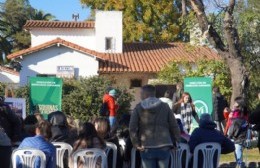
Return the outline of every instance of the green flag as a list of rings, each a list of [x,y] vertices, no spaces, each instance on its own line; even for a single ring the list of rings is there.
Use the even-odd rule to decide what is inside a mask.
[[[30,111],[32,115],[35,111],[42,113],[45,119],[49,113],[54,111],[61,110],[62,87],[62,79],[58,78],[50,77],[30,77]]]

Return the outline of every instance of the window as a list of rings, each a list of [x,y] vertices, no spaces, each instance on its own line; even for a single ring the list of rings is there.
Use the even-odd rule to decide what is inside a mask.
[[[142,80],[140,79],[134,79],[130,81],[132,82],[131,83],[130,88],[137,87],[141,87],[142,85]]]
[[[56,75],[54,74],[37,74],[37,77],[56,77]]]
[[[106,37],[105,42],[105,46],[106,48],[104,49],[108,50],[112,50],[112,42],[113,38],[111,37]]]

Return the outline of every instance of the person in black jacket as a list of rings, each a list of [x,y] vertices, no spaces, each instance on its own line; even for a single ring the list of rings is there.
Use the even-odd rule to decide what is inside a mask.
[[[202,143],[212,142],[219,143],[221,146],[221,154],[227,154],[233,152],[235,149],[234,143],[229,139],[226,137],[219,131],[214,128],[216,128],[216,124],[211,120],[211,116],[207,113],[203,113],[200,118],[199,124],[199,128],[196,128],[192,133],[189,141],[188,144],[190,148],[190,152],[193,153],[196,146]],[[199,159],[199,166],[197,167],[201,167],[202,161],[203,160]]]
[[[48,115],[48,120],[51,124],[53,126],[51,127],[52,137],[50,138],[50,142],[67,142],[68,144],[69,134],[69,130],[66,117],[64,113],[60,111],[56,111],[51,113]]]
[[[213,116],[213,121],[217,124],[217,128],[220,132],[224,133],[223,131],[225,127],[225,119],[223,113],[224,109],[229,106],[228,105],[227,100],[225,98],[220,92],[219,87],[214,87],[213,90],[213,113],[212,118]]]
[[[251,114],[249,117],[249,122],[250,124],[254,124],[256,125],[252,128],[257,131],[258,131],[258,142],[257,147],[258,145],[259,152],[260,154],[260,101],[258,105],[256,108]],[[260,100],[260,93],[259,91],[258,96],[259,102]]]
[[[3,96],[0,96],[0,165],[1,163],[0,167],[6,168],[10,167],[10,163],[12,151],[12,147],[11,145],[15,142],[20,141],[22,128],[22,123],[18,116],[12,111],[8,105],[4,103],[4,99],[5,100]]]
[[[22,128],[22,122],[18,116],[11,110],[8,104],[4,103],[5,98],[2,96],[0,96],[0,123],[5,132],[11,140],[13,142],[15,142],[20,141]]]

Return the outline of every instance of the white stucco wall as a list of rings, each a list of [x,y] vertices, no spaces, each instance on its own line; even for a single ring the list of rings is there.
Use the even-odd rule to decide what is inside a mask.
[[[6,72],[2,71],[0,71],[0,82],[5,83],[19,83],[19,81],[20,77],[16,75]]]
[[[120,11],[96,11],[95,19],[95,23],[96,45],[96,51],[101,52],[105,52],[122,53],[123,35],[122,34],[122,12]],[[110,51],[106,51],[105,48],[105,41],[106,37],[112,37],[113,39],[113,49]]]
[[[57,66],[74,66],[75,70],[75,75],[78,76],[87,77],[95,75],[97,75],[98,69],[98,60],[97,60],[93,57],[74,50],[63,46],[57,47],[59,46],[54,46],[31,54],[23,57],[23,59],[21,63],[22,67],[22,69],[20,72],[20,85],[23,86],[27,84],[30,76],[35,76],[38,74],[56,74],[57,72]]]
[[[36,46],[41,44],[52,40],[58,38],[58,37],[62,39],[79,45],[89,49],[95,50],[96,48],[96,44],[95,39],[96,41],[95,34],[95,30],[93,29],[45,29],[37,29],[35,28],[30,31],[31,35],[31,43],[32,47]]]

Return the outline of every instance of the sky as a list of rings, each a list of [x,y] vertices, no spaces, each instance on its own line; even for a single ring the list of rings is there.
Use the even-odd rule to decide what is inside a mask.
[[[80,0],[29,0],[30,3],[32,7],[36,8],[34,9],[42,10],[47,13],[50,13],[56,17],[55,19],[62,21],[69,21],[73,20],[72,18],[72,14],[79,14],[79,20],[82,20],[80,21],[87,19],[90,15],[90,10],[87,8],[83,8],[81,4],[80,5]]]

